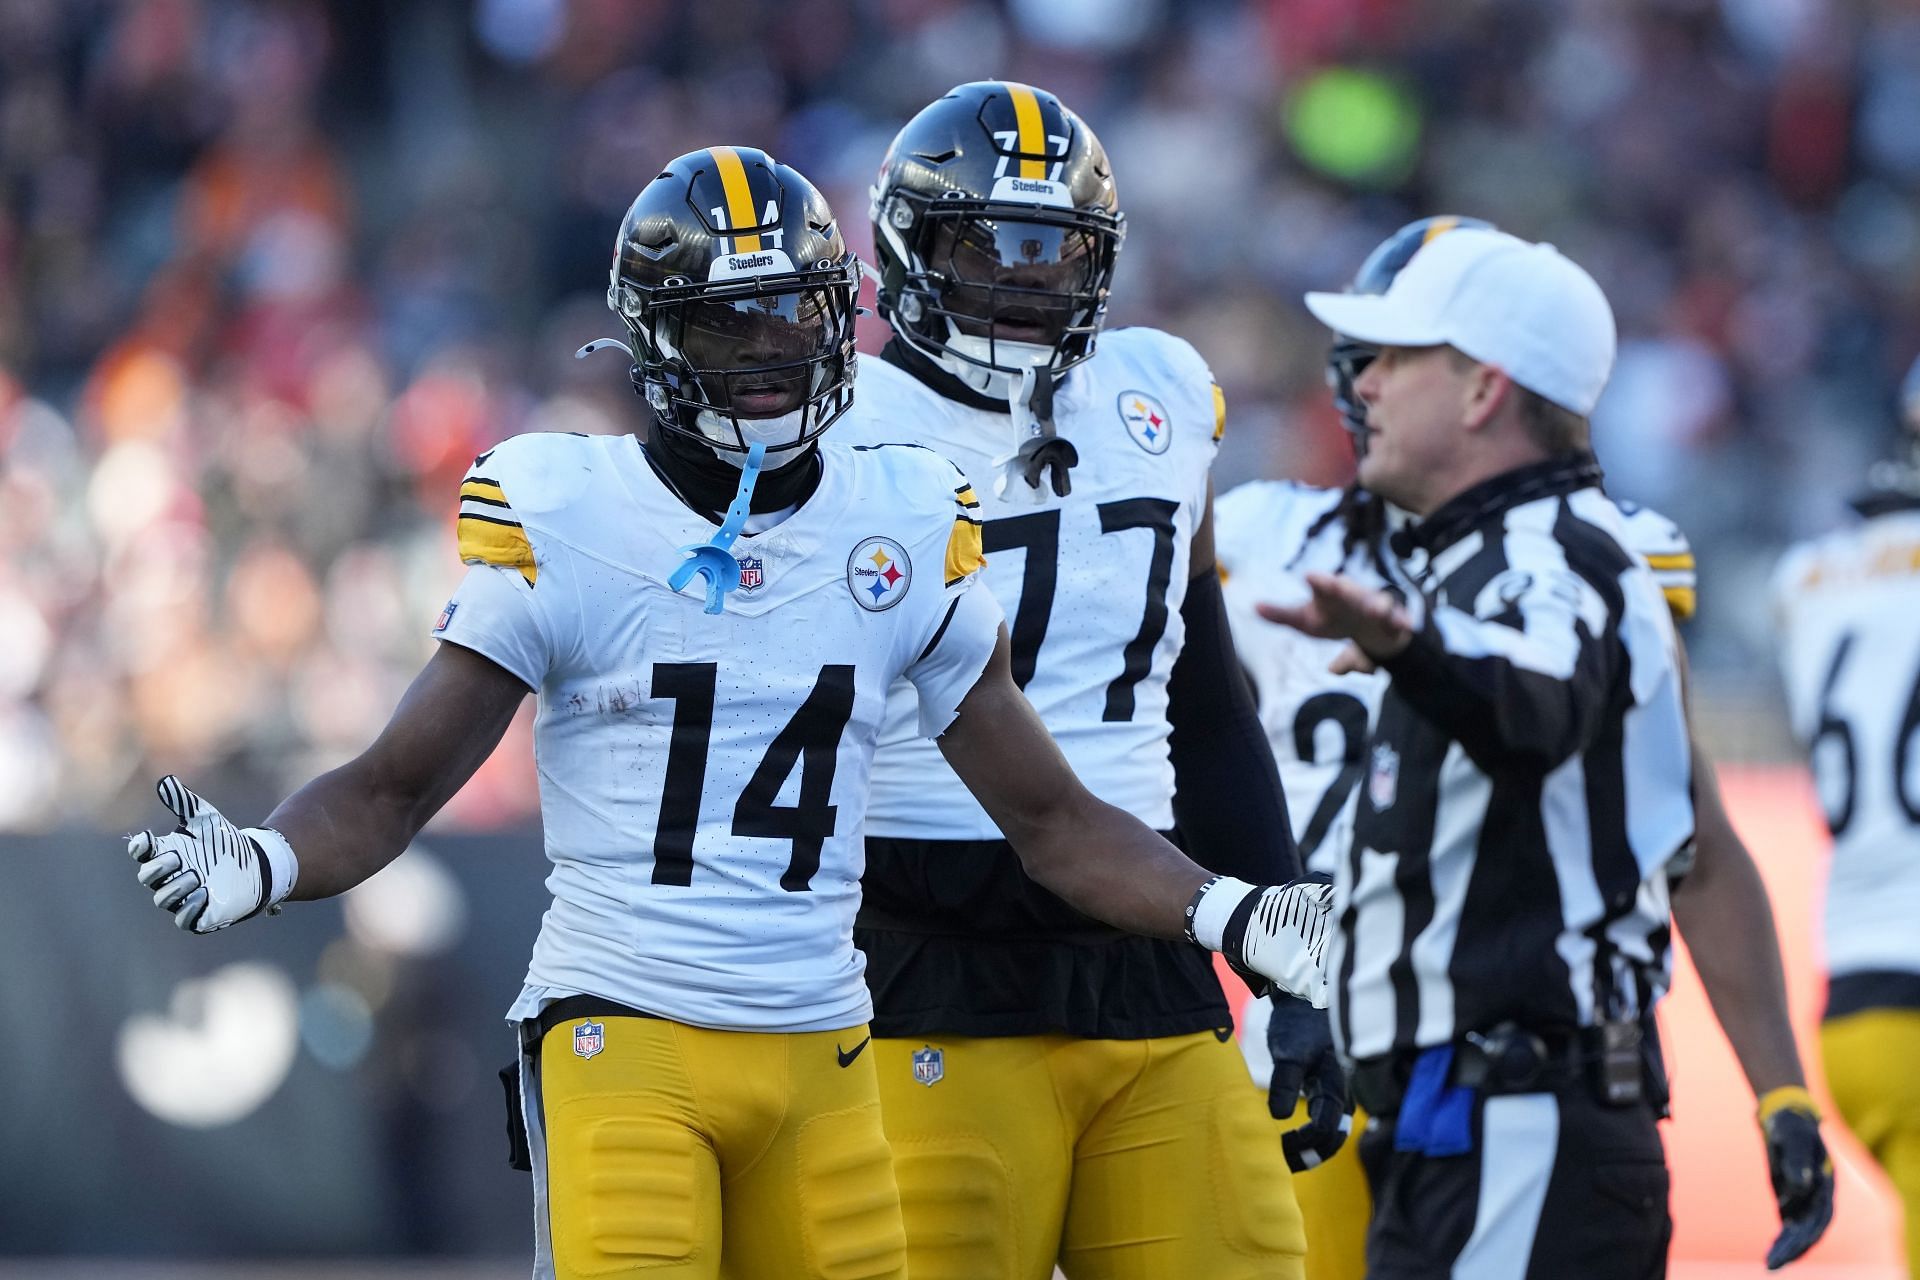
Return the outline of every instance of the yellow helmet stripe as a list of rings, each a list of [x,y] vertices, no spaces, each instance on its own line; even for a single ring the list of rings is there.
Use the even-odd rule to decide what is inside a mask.
[[[732,147],[712,147],[710,151],[721,179],[727,202],[728,228],[757,227],[759,220],[753,206],[753,198],[742,161]],[[734,236],[733,252],[738,253],[757,252],[761,247],[759,234]]]
[[[1046,155],[1044,124],[1036,94],[1032,89],[1024,85],[1008,83],[1007,88],[1015,110],[1017,129],[1016,149],[1022,154],[1019,177],[1025,179],[1044,179],[1046,175],[1046,161],[1042,158]]]
[[[1453,216],[1448,216],[1435,219],[1423,236],[1421,243],[1424,245],[1431,242],[1440,235],[1453,229],[1458,225],[1459,219]]]

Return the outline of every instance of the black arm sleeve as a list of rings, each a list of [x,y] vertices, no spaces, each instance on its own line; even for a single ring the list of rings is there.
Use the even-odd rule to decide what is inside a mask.
[[[1259,884],[1275,884],[1300,879],[1303,873],[1272,751],[1259,720],[1253,696],[1236,656],[1217,575],[1210,569],[1190,580],[1181,612],[1186,630],[1184,645],[1172,671],[1169,688],[1170,751],[1176,777],[1175,818],[1189,856],[1208,870]]]

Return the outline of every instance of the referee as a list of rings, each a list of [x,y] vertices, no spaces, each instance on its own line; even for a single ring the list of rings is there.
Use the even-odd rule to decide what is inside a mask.
[[[1391,540],[1393,593],[1310,574],[1311,599],[1262,613],[1317,636],[1350,640],[1334,669],[1385,670],[1390,678],[1368,747],[1352,846],[1337,874],[1330,968],[1333,1027],[1360,1103],[1376,1120],[1360,1144],[1375,1200],[1367,1257],[1372,1280],[1455,1277],[1477,1280],[1636,1280],[1664,1275],[1670,1225],[1665,1157],[1655,1123],[1665,1100],[1657,1049],[1641,1037],[1669,977],[1667,865],[1693,834],[1688,738],[1669,611],[1647,568],[1622,546],[1622,524],[1589,448],[1587,419],[1613,366],[1616,333],[1609,305],[1591,277],[1557,251],[1490,230],[1457,229],[1422,246],[1383,295],[1308,294],[1309,310],[1343,336],[1382,348],[1356,384],[1369,424],[1359,482],[1413,517]]]

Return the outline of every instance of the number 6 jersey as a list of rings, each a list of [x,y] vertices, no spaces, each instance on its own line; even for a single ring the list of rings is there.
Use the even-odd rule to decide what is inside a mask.
[[[1834,981],[1832,1005],[1884,1003],[1871,990],[1871,974],[1920,972],[1920,737],[1920,503],[1795,547],[1782,559],[1773,592],[1784,643],[1780,654],[1792,727],[1810,751],[1813,773],[1834,846],[1826,903],[1826,960]],[[1842,990],[1851,975],[1867,980],[1868,991]]]
[[[785,1032],[842,1029],[871,1016],[861,957],[850,940],[863,866],[863,825],[872,758],[889,688],[903,674],[918,690],[917,732],[937,736],[985,667],[1001,617],[988,592],[968,590],[981,560],[970,489],[953,464],[917,447],[821,447],[822,476],[814,493],[779,525],[733,544],[742,579],[719,615],[706,614],[699,579],[680,593],[666,585],[686,546],[708,541],[715,525],[687,508],[655,474],[636,438],[539,434],[511,438],[477,460],[460,487],[460,552],[473,567],[435,625],[435,637],[482,653],[539,692],[535,740],[552,900],[511,1018],[532,1017],[550,998],[593,994],[694,1026]]]

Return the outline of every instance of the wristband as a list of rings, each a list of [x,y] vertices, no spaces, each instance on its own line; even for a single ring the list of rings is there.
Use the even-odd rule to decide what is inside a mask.
[[[1786,1085],[1769,1090],[1758,1099],[1757,1120],[1764,1129],[1774,1116],[1784,1110],[1798,1110],[1809,1114],[1817,1123],[1820,1119],[1820,1111],[1812,1096],[1804,1087],[1796,1085]]]
[[[1259,892],[1256,886],[1232,877],[1216,876],[1205,883],[1197,890],[1187,907],[1187,938],[1212,951],[1221,951],[1226,928],[1236,909],[1251,896]]]

